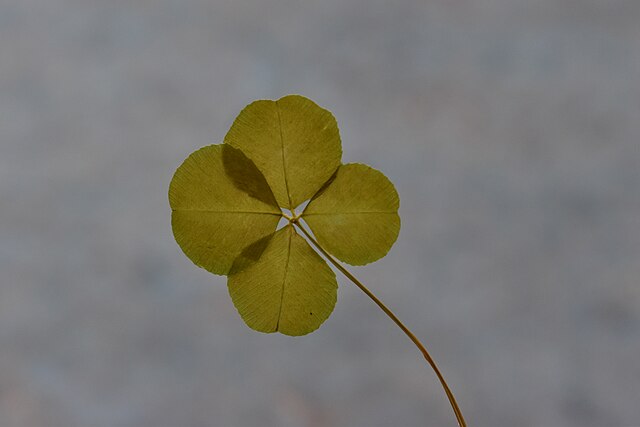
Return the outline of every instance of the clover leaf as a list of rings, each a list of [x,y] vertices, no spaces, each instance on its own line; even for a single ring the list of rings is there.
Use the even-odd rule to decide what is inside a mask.
[[[309,333],[318,328],[329,316],[333,310],[337,297],[337,284],[335,274],[322,258],[310,247],[306,240],[296,233],[293,226],[289,224],[276,232],[269,240],[266,247],[257,261],[236,273],[229,275],[228,282],[229,293],[238,311],[248,326],[262,332],[280,332],[287,335],[297,336]]]
[[[366,165],[360,164],[348,164],[340,167],[330,183],[314,196],[303,212],[302,217],[313,231],[321,245],[330,253],[346,263],[353,265],[363,265],[377,260],[385,256],[397,238],[400,227],[400,219],[398,214],[399,202],[398,195],[392,183],[380,172]]]
[[[233,302],[243,320],[250,328],[267,333],[277,332],[293,336],[305,335],[317,329],[331,315],[337,299],[337,277],[325,259],[368,295],[402,330],[415,344],[435,371],[447,394],[460,426],[464,426],[464,420],[455,400],[433,360],[420,342],[381,301],[338,262],[336,258],[352,265],[364,265],[384,257],[397,238],[400,229],[399,198],[394,186],[384,174],[364,164],[341,164],[342,149],[338,126],[332,114],[305,97],[291,94],[275,101],[261,100],[253,102],[240,112],[221,144],[206,146],[192,153],[175,172],[169,188],[169,200],[172,211],[172,229],[177,242],[187,257],[195,264],[213,273],[228,276],[228,289]],[[283,217],[289,222],[277,231],[277,225]],[[295,210],[307,200],[307,207],[300,213]],[[281,209],[291,212],[291,217]]]
[[[172,210],[172,226],[175,238],[186,255],[197,265],[217,274],[228,274],[237,256],[250,244],[274,231],[280,218],[281,213],[262,175],[252,163],[240,151],[224,145],[210,145],[191,154],[176,171],[169,188],[169,199]],[[232,179],[227,171],[233,173],[245,183],[244,188]],[[232,166],[225,167],[225,163]]]
[[[292,210],[315,194],[326,181],[330,178],[341,163],[342,148],[337,123],[332,114],[305,97],[291,94],[276,101],[266,100],[255,101],[243,109],[236,119],[225,137],[224,142],[241,150],[253,161],[264,175],[274,194],[279,206]]]

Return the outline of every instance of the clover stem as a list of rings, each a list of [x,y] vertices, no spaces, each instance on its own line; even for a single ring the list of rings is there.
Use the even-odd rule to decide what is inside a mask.
[[[363,284],[326,251],[325,251],[315,239],[300,223],[298,218],[292,218],[291,222],[296,225],[316,248],[343,274],[367,295],[373,302],[377,304],[382,311],[402,330],[421,352],[428,363],[431,366],[439,380],[447,396],[457,420],[459,427],[466,427],[466,423],[455,398],[434,360],[425,347],[419,340],[399,319],[396,315]]]

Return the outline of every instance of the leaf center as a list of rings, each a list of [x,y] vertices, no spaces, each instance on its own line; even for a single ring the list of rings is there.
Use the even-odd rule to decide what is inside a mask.
[[[298,222],[298,221],[302,214],[301,213],[297,213],[295,210],[291,211],[284,209],[283,210],[282,215],[289,223],[289,224],[293,225]]]

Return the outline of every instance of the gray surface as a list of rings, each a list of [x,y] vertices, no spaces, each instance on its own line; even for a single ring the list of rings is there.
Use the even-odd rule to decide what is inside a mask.
[[[170,233],[167,187],[175,167],[195,148],[220,141],[239,109],[252,100],[300,92],[334,111],[340,123],[346,161],[366,162],[385,172],[399,188],[403,228],[395,248],[383,261],[354,271],[425,340],[452,385],[471,426],[638,426],[640,415],[640,77],[640,3],[636,0],[423,0],[228,1],[180,0],[0,0],[0,425],[9,427],[372,426],[454,426],[452,414],[434,377],[405,337],[352,285],[342,279],[336,311],[319,331],[300,339],[254,333],[243,324],[228,297],[224,280],[196,268],[181,254]]]

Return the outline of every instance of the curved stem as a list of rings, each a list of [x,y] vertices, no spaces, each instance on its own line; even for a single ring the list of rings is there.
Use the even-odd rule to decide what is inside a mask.
[[[396,324],[408,337],[420,351],[437,376],[447,396],[457,420],[459,427],[466,427],[466,423],[460,409],[454,396],[440,371],[435,362],[425,347],[419,340],[398,318],[393,312],[354,276],[339,263],[335,258],[325,251],[310,233],[302,226],[297,218],[291,218],[290,221],[298,227],[309,240],[333,265],[366,294],[369,298],[373,300],[386,315],[393,320]]]

